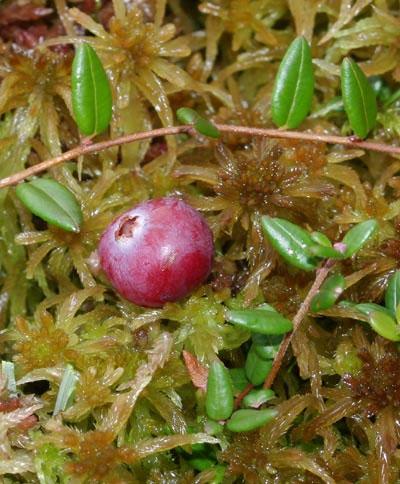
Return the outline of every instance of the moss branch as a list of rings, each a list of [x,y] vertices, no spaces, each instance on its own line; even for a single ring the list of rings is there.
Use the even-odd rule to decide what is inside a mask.
[[[105,150],[112,147],[152,138],[179,134],[184,133],[193,133],[193,127],[190,125],[182,125],[182,126],[162,128],[149,131],[131,134],[109,140],[96,143],[85,143],[74,148],[54,158],[44,161],[10,176],[0,180],[0,189],[17,184],[27,178],[44,171],[66,161],[77,158],[80,156]],[[239,126],[218,124],[214,125],[222,132],[252,136],[292,139],[319,142],[330,144],[338,144],[346,146],[396,155],[400,155],[400,146],[388,145],[371,141],[362,141],[355,137],[345,137],[329,135],[323,135],[315,133],[294,131],[288,131],[277,129],[268,129]]]
[[[277,354],[274,360],[273,365],[264,383],[263,387],[266,389],[270,388],[274,381],[281,367],[283,360],[295,333],[296,332],[309,311],[312,300],[329,274],[336,261],[332,259],[328,259],[323,266],[318,269],[317,272],[316,277],[306,297],[300,306],[298,311],[294,317],[292,322],[293,324],[293,330],[285,336],[280,346]]]

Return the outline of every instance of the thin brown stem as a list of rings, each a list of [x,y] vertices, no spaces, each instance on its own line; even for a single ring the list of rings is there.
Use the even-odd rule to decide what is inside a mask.
[[[293,324],[293,330],[285,336],[280,346],[277,354],[274,360],[273,365],[264,383],[263,387],[266,389],[270,388],[274,381],[281,367],[283,360],[292,340],[293,337],[309,310],[312,300],[327,277],[335,262],[333,259],[328,259],[324,265],[317,270],[316,277],[306,297],[300,306],[298,311],[294,317],[292,322]]]
[[[8,177],[0,180],[0,188],[2,188],[16,184],[31,176],[35,175],[66,161],[76,158],[80,156],[105,150],[112,147],[152,138],[170,135],[175,135],[192,131],[192,127],[185,125],[181,126],[168,128],[162,128],[149,131],[131,134],[110,140],[89,144],[86,142],[52,159],[44,161]]]
[[[235,409],[239,408],[243,399],[254,387],[254,385],[250,383],[244,388],[244,390],[237,395],[234,405]]]
[[[116,146],[151,138],[193,132],[192,126],[186,125],[181,126],[157,129],[149,131],[131,134],[114,139],[91,144],[83,144],[72,149],[55,158],[42,162],[8,177],[0,180],[0,188],[17,184],[25,179],[55,166],[61,163],[78,157],[82,155],[98,152]],[[277,129],[266,129],[232,125],[216,124],[216,126],[221,132],[263,137],[293,139],[327,143],[328,144],[338,144],[346,146],[396,155],[400,155],[400,146],[395,146],[369,141],[362,141],[352,137],[344,137],[306,132],[288,131]]]

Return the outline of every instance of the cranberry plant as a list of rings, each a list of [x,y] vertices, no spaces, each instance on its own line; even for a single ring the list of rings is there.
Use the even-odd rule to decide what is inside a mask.
[[[6,0],[0,6],[0,325],[1,372],[0,377],[0,475],[10,482],[244,482],[341,481],[396,482],[400,476],[395,453],[399,444],[400,360],[398,348],[399,160],[398,20],[393,2],[333,2],[240,0],[233,2],[210,0],[190,9],[180,0],[128,2],[14,2]]]

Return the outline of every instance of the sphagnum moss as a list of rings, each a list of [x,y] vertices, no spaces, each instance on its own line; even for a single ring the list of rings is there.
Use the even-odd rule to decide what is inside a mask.
[[[366,315],[356,311],[354,303],[382,303],[389,279],[398,267],[400,241],[399,164],[392,154],[367,151],[352,138],[349,146],[306,140],[265,139],[223,130],[218,142],[184,127],[178,134],[88,153],[53,168],[46,174],[70,190],[84,214],[77,233],[68,233],[34,216],[9,187],[0,190],[0,349],[3,362],[0,378],[0,475],[7,482],[166,482],[373,482],[396,483],[400,477],[398,461],[399,427],[398,347],[372,332]],[[89,42],[104,65],[112,90],[113,112],[109,130],[92,140],[83,140],[83,146],[154,128],[173,127],[175,110],[187,106],[214,123],[272,128],[271,102],[276,74],[287,48],[297,36],[303,36],[311,47],[315,72],[315,88],[311,113],[302,123],[303,135],[349,135],[356,126],[348,123],[340,99],[340,66],[345,55],[354,60],[371,80],[378,103],[377,123],[369,135],[375,143],[395,144],[400,129],[397,7],[395,2],[333,2],[241,0],[212,0],[189,4],[181,0],[73,2],[39,0],[22,4],[7,0],[0,6],[0,179],[78,146],[80,139],[71,104],[71,70],[74,44]],[[290,320],[302,308],[315,274],[294,268],[271,247],[262,231],[262,216],[279,217],[299,225],[308,232],[319,231],[336,244],[353,225],[375,218],[380,230],[351,258],[337,261],[335,270],[344,275],[346,287],[341,298],[353,303],[339,304],[318,313],[306,312],[282,361],[273,389],[277,397],[261,405],[275,417],[252,432],[237,432],[207,418],[205,389],[208,369],[219,358],[228,370],[225,383],[231,381],[237,408],[250,388],[244,369],[252,342],[261,340],[247,329],[228,323],[227,310],[261,309],[266,302]],[[215,259],[210,279],[185,299],[147,310],[120,298],[96,264],[96,250],[101,235],[112,220],[136,204],[158,196],[180,197],[203,214],[214,235]],[[53,415],[65,368],[73,368],[79,378],[68,391],[72,396],[58,416]]]

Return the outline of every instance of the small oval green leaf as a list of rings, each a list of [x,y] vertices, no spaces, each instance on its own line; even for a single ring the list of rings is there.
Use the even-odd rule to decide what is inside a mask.
[[[230,310],[226,312],[226,320],[252,332],[271,335],[287,333],[293,329],[292,322],[275,311],[271,311],[263,309],[246,309],[242,310]]]
[[[219,138],[220,134],[219,130],[208,120],[199,115],[197,112],[190,108],[179,108],[176,113],[178,119],[181,123],[186,124],[192,124],[198,133],[213,138]]]
[[[371,130],[375,126],[377,114],[377,107],[376,96],[366,76],[356,62],[349,58],[345,58],[342,63],[341,72],[341,84],[342,94],[345,110],[352,129],[357,136],[362,139],[366,137]]]
[[[383,312],[379,311],[372,311],[369,315],[369,322],[373,330],[381,336],[389,340],[394,341],[400,341],[400,327],[391,316],[389,316]]]
[[[67,231],[78,232],[83,219],[81,209],[74,195],[66,187],[54,180],[42,178],[18,185],[16,189],[16,195],[31,212],[49,223]]]
[[[77,46],[75,55],[72,66],[71,83],[72,81],[72,105],[75,118],[80,132],[88,136],[103,132],[108,126],[110,122],[112,113],[112,98],[110,86],[106,73],[102,64],[94,49],[88,43],[82,43]]]
[[[375,219],[371,219],[356,225],[347,232],[342,241],[346,247],[345,251],[343,255],[346,258],[350,257],[356,253],[368,240],[374,233],[378,227],[378,223]]]
[[[262,389],[255,389],[249,392],[243,399],[243,405],[248,408],[259,408],[263,404],[272,399],[276,397],[274,390],[261,388]]]
[[[333,274],[323,283],[320,289],[316,295],[312,300],[311,305],[311,311],[316,312],[328,309],[334,305],[338,298],[345,289],[345,278],[340,274]]]
[[[318,263],[318,259],[310,254],[310,248],[316,245],[308,232],[297,225],[283,219],[264,216],[261,220],[264,233],[267,237],[273,248],[289,263],[298,268],[308,271],[316,269]]]
[[[314,89],[314,75],[313,71],[311,51],[308,43],[304,37],[298,37],[290,45],[280,65],[276,78],[272,96],[271,104],[272,118],[275,124],[280,127],[284,126],[290,129],[298,127],[310,111]]]
[[[232,417],[228,420],[227,425],[228,430],[232,432],[245,432],[254,430],[264,425],[273,419],[277,416],[278,412],[275,408],[268,408],[260,410],[250,409],[240,409],[233,413]]]
[[[390,310],[393,315],[397,314],[396,313],[396,309],[400,303],[400,271],[396,271],[390,278],[386,291],[385,296],[385,302],[386,308]]]
[[[205,405],[207,416],[212,419],[217,420],[224,420],[230,417],[233,411],[234,405],[233,387],[229,371],[220,361],[216,361],[211,364],[208,375],[206,399]]]
[[[255,351],[253,344],[247,355],[245,366],[246,375],[249,380],[252,384],[256,386],[262,384],[269,373],[271,369],[273,364],[272,360],[265,360],[259,357]]]

